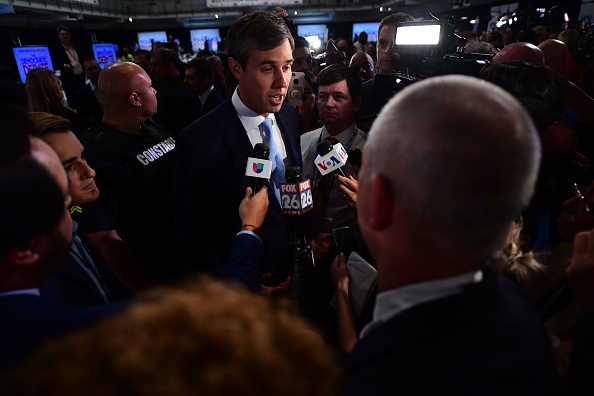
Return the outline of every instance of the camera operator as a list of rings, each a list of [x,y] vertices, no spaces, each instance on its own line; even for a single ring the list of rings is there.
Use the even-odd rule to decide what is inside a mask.
[[[377,56],[377,61],[378,67],[377,74],[392,74],[394,71],[394,67],[391,62],[391,57],[393,52],[395,28],[394,25],[400,22],[410,22],[415,21],[413,17],[404,13],[395,13],[383,18],[378,29]],[[362,89],[362,103],[356,115],[356,119],[357,127],[365,132],[369,132],[369,127],[363,119],[373,113],[372,109],[373,101],[372,97],[375,78],[364,82]]]

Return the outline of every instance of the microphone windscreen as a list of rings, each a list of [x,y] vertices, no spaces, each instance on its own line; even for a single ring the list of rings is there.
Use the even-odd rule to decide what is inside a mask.
[[[333,146],[332,145],[329,141],[324,140],[319,143],[318,144],[316,150],[317,148],[317,153],[321,156],[323,156],[327,154],[331,151],[332,151]]]
[[[287,183],[297,183],[301,181],[302,181],[302,176],[301,169],[297,166],[291,166],[286,168],[285,177]]]
[[[262,143],[257,143],[254,147],[253,152],[253,156],[254,158],[263,159],[267,159],[269,158],[270,150],[268,146],[266,144]]]
[[[397,66],[402,62],[401,57],[402,56],[398,53],[393,53],[390,58],[391,65],[393,66]]]

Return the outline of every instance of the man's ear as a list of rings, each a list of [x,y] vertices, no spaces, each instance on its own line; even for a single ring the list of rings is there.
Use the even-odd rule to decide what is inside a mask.
[[[229,57],[228,61],[230,69],[230,70],[238,80],[239,81],[241,80],[240,76],[241,77],[243,73],[243,69],[240,64],[236,59]]]
[[[371,192],[369,210],[368,224],[371,229],[376,231],[380,231],[386,228],[391,224],[395,202],[394,194],[391,186],[387,179],[382,174],[373,174],[370,181],[371,185]]]
[[[9,252],[9,257],[12,262],[18,265],[29,266],[35,264],[39,261],[40,256],[34,247],[35,245],[32,241],[21,247],[12,248]]]
[[[142,106],[141,100],[139,95],[135,92],[131,92],[128,96],[128,103],[131,105],[129,106],[138,107]]]

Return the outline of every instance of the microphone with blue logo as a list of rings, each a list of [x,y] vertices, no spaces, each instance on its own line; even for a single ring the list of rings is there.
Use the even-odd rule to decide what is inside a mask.
[[[256,194],[260,189],[264,182],[269,180],[272,172],[272,161],[269,160],[270,149],[265,143],[257,143],[254,147],[252,155],[247,161],[245,175],[254,179],[254,184],[253,193]]]

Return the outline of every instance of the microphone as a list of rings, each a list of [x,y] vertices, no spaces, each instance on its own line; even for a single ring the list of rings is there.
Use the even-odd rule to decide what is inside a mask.
[[[259,143],[254,146],[252,157],[248,157],[246,168],[245,175],[254,178],[254,194],[258,192],[265,180],[269,180],[272,172],[272,161],[268,160],[270,151],[268,146],[263,143]]]
[[[330,142],[323,140],[317,146],[318,155],[315,160],[315,165],[322,175],[325,175],[334,171],[339,171],[342,176],[347,177],[340,168],[346,164],[348,157],[348,155],[341,143],[336,143],[333,147]]]
[[[301,169],[297,166],[286,167],[285,178],[287,182],[279,184],[282,211],[286,215],[301,215],[313,209],[313,200],[311,188],[311,184],[309,179],[302,180]]]

